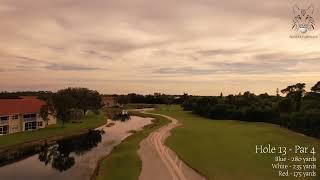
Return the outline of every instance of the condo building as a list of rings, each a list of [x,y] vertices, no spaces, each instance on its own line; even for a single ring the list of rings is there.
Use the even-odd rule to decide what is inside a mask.
[[[0,99],[0,135],[10,134],[23,131],[29,131],[44,128],[48,125],[56,124],[56,118],[50,115],[49,114],[48,121],[43,120],[40,115],[40,111],[41,107],[45,105],[45,102],[36,98],[24,98],[20,99]]]

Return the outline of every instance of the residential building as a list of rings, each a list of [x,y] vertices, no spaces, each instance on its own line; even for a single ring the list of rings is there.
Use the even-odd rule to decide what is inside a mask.
[[[50,125],[56,123],[56,119],[53,116],[49,115],[49,119],[47,123],[40,117],[40,110],[43,105],[45,105],[44,101],[34,98],[28,98],[26,99],[0,99],[0,135],[9,134],[24,131],[29,131],[38,129],[46,127],[47,124]]]

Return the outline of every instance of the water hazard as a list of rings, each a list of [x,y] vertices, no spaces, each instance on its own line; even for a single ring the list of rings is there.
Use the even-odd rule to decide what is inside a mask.
[[[23,180],[27,179],[38,180],[42,179],[51,180],[89,180],[96,166],[99,159],[109,154],[114,146],[118,144],[125,138],[130,135],[129,131],[134,130],[138,130],[151,122],[151,118],[144,118],[133,116],[132,115],[131,120],[124,122],[115,121],[113,126],[110,127],[105,125],[95,130],[91,130],[87,133],[79,136],[58,141],[53,145],[46,145],[36,148],[36,150],[28,152],[25,156],[0,167],[0,179],[9,180]]]

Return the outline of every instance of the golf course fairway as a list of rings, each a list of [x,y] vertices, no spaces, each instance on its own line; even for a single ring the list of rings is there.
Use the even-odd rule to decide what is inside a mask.
[[[182,125],[172,131],[172,135],[167,139],[166,144],[173,150],[188,164],[193,168],[211,180],[233,180],[237,179],[254,180],[301,179],[305,179],[316,180],[319,174],[320,156],[320,140],[305,136],[280,127],[276,125],[263,123],[253,123],[229,120],[213,120],[200,117],[189,112],[184,111],[178,106],[161,106],[152,112],[170,116],[179,120]],[[288,177],[279,177],[279,169],[273,169],[272,164],[276,164],[275,159],[276,156],[291,158],[296,156],[303,157],[312,157],[312,154],[296,154],[293,152],[289,152],[289,148],[295,147],[295,145],[310,147],[315,147],[315,152],[316,162],[308,162],[308,164],[314,163],[317,167],[315,171],[317,175],[316,177],[296,178],[292,176]],[[288,151],[286,156],[282,156],[279,154],[269,154],[271,153],[262,154],[256,153],[256,145],[269,145],[277,147],[287,147]],[[293,173],[292,166],[305,163],[301,162],[294,162],[287,160],[284,164],[290,165],[289,173]]]

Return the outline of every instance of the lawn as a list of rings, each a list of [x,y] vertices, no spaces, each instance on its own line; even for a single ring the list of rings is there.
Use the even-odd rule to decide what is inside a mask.
[[[230,180],[239,179],[254,180],[298,179],[296,178],[281,178],[277,176],[278,172],[271,167],[274,160],[275,155],[261,154],[256,154],[255,149],[256,145],[265,145],[269,144],[290,147],[295,145],[316,146],[316,156],[318,161],[316,163],[318,170],[317,177],[313,178],[301,178],[304,179],[318,179],[320,162],[320,140],[304,136],[272,124],[260,123],[252,123],[228,120],[212,120],[200,117],[189,112],[184,111],[178,106],[160,106],[155,112],[173,117],[179,120],[183,125],[173,130],[173,134],[167,140],[167,145],[172,149],[177,152],[180,157],[190,165],[210,179],[223,180]],[[288,157],[293,156],[290,152]]]
[[[136,115],[142,117],[150,117],[154,118],[153,123],[144,127],[143,130],[137,132],[125,139],[124,141],[114,148],[110,155],[100,161],[96,173],[92,179],[101,180],[138,180],[141,171],[142,163],[137,152],[138,151],[140,142],[145,138],[153,131],[163,126],[170,121],[160,116],[152,115],[147,115],[137,112],[133,115]]]
[[[127,104],[123,107],[126,109],[137,109],[150,108],[154,108],[158,105],[154,104],[145,104],[135,103],[133,104],[132,102],[131,104]]]
[[[0,136],[0,149],[3,148],[16,145],[27,142],[39,140],[52,137],[59,136],[66,136],[75,134],[86,130],[89,129],[95,128],[106,123],[106,119],[104,113],[96,114],[89,112],[82,120],[81,118],[81,123],[65,123],[63,128],[61,122],[56,123],[58,124],[48,126],[48,127],[34,131],[16,133],[3,136]]]

